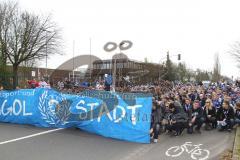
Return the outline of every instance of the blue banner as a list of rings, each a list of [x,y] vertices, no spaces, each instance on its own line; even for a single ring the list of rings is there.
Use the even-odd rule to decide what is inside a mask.
[[[0,91],[0,121],[21,124],[29,124],[40,127],[56,127],[60,128],[77,127],[86,131],[104,136],[133,142],[146,143],[150,143],[150,138],[149,133],[151,116],[152,96],[147,94],[125,93],[120,93],[101,91],[85,91],[77,95],[63,94],[51,89],[25,89],[27,90],[4,91]]]

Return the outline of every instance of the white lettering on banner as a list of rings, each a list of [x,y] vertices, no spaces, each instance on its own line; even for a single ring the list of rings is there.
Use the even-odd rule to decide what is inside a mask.
[[[83,120],[87,118],[87,109],[83,107],[79,107],[76,109],[79,109],[85,112],[80,112],[79,117],[79,118]],[[84,117],[82,116],[85,115]]]
[[[85,112],[81,112],[79,115],[79,117],[82,121],[83,120],[87,119],[87,109],[83,108],[81,109]]]
[[[82,106],[81,105],[81,104],[85,104],[85,101],[84,100],[80,100],[80,102],[76,105],[76,109],[78,109],[83,111],[85,112],[80,112],[79,117],[81,119],[86,119],[87,117],[87,109]],[[85,116],[84,117],[81,115],[85,114]]]
[[[127,108],[132,110],[131,119],[133,125],[136,125],[136,114],[135,116],[136,112],[136,108],[139,108],[143,106],[141,105],[136,105],[132,106],[128,106]]]
[[[102,105],[100,109],[99,115],[98,118],[98,122],[100,122],[101,118],[102,115],[104,115],[102,114],[106,112],[107,116],[108,116],[109,120],[113,121],[114,119],[114,123],[118,123],[125,117],[126,113],[126,111],[124,107],[118,105],[118,107],[117,105],[115,109],[114,107],[113,114],[113,118],[112,118],[110,113],[106,105]],[[126,108],[132,110],[131,116],[132,124],[135,125],[136,125],[136,112],[137,108],[139,108],[143,106],[141,105],[136,105],[132,106],[129,106]],[[117,117],[117,109],[120,109],[121,111],[121,116],[120,114],[118,119]],[[105,112],[102,111],[105,110]]]
[[[113,118],[115,121],[113,122],[117,123],[121,121],[125,116],[126,112],[124,108],[121,106],[117,106],[113,111]],[[122,113],[120,117],[117,119],[117,108],[121,109]]]
[[[91,113],[90,117],[92,118],[90,118],[92,122],[93,120],[93,112],[94,106],[98,106],[100,104],[98,103],[90,103],[86,105],[89,106],[90,106],[90,115]]]
[[[13,106],[12,109],[13,115],[17,115],[16,116],[20,115],[20,114],[22,110],[22,108],[21,101],[17,99],[13,102]],[[17,103],[19,107],[18,111],[17,113],[16,109]]]
[[[106,112],[107,115],[110,120],[112,121],[112,118],[108,109],[106,103],[103,103],[103,104],[100,109],[100,111],[98,117],[98,122],[100,122],[101,118],[101,116],[104,115],[102,114]],[[105,112],[102,111],[105,110]]]
[[[32,114],[33,113],[28,113],[27,114],[26,109],[25,105],[26,107],[26,103],[27,102],[23,101],[23,107],[24,105],[23,110],[23,116],[31,116]]]
[[[76,109],[80,109],[84,108],[85,109],[84,107],[80,106],[80,104],[83,104],[84,106],[85,102],[84,100],[80,100],[78,104],[76,105]]]
[[[87,118],[88,116],[87,114],[90,112],[91,116],[90,114],[90,120],[93,121],[93,113],[94,107],[99,105],[99,103],[89,103],[86,105],[91,107],[90,108],[89,112],[88,111],[85,107],[84,109],[84,106],[81,106],[81,104],[84,105],[85,103],[85,101],[84,100],[80,100],[78,104],[76,105],[76,109],[81,110],[84,112],[80,112],[79,117],[79,118],[83,120]]]
[[[6,99],[9,97],[18,96],[26,96],[30,97],[35,95],[35,90],[30,91],[22,92],[19,90],[11,92],[0,92],[0,97],[2,97]]]
[[[109,110],[106,104],[107,103],[103,103],[103,105],[101,105],[97,120],[99,122],[100,122],[103,114],[105,113],[110,121],[113,121],[114,123],[118,123],[124,118],[126,114],[126,110],[124,107],[120,106],[119,105],[114,108],[111,115]],[[88,118],[88,113],[91,114],[90,117],[90,121],[94,121],[93,116],[94,107],[99,105],[99,103],[90,103],[86,104],[86,106],[90,106],[90,110],[88,112],[88,109],[84,106],[86,102],[83,100],[81,100],[77,103],[76,108],[77,110],[81,110],[80,115],[79,113],[79,118],[83,120],[87,118]],[[133,125],[136,125],[136,112],[137,108],[139,108],[143,106],[141,105],[136,105],[132,106],[127,106],[127,109],[131,110],[131,120]],[[117,111],[119,111],[119,114],[117,114]]]
[[[6,101],[5,99],[1,107],[1,115],[6,116],[11,112],[7,109],[8,112],[4,113],[5,104],[7,103],[7,99]]]
[[[26,110],[26,102],[24,101],[21,102],[19,99],[15,99],[13,102],[13,105],[7,108],[6,103],[7,103],[7,99],[6,101],[5,99],[1,106],[1,110],[0,115],[6,116],[10,115],[11,117],[11,115],[18,116],[22,114],[24,116],[30,116],[33,114],[31,113],[27,113]],[[4,111],[7,110],[7,112]]]

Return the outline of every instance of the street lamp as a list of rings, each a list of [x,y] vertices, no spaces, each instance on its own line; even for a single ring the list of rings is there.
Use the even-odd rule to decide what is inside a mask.
[[[111,52],[117,49],[118,47],[120,52],[119,54],[121,54],[122,49],[123,50],[127,50],[131,48],[133,44],[131,41],[127,40],[124,40],[118,44],[114,42],[109,42],[104,45],[104,50],[107,52]],[[116,59],[119,57],[115,56],[113,56],[114,61],[114,65],[112,73],[113,77],[113,82],[112,84],[113,88],[112,86],[114,92],[115,92],[116,78]],[[117,55],[117,53],[115,54]]]
[[[47,69],[48,65],[48,60],[47,62],[48,54],[48,45],[47,47],[48,43],[48,33],[49,33],[51,32],[45,29],[42,30],[45,31],[46,35],[46,46],[45,50],[46,48],[45,53],[45,58],[46,56],[45,63],[45,73],[48,81],[48,67]]]

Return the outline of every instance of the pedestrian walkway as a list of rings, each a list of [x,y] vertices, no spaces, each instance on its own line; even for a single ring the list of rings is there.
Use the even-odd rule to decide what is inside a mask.
[[[238,127],[236,133],[234,144],[233,153],[233,158],[231,159],[235,160],[239,160],[240,158],[240,127]]]

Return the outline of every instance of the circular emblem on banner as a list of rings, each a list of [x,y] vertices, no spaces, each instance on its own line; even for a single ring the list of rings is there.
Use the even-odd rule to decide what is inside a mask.
[[[56,98],[48,96],[48,90],[45,90],[41,96],[39,98],[39,103],[38,108],[41,114],[41,118],[47,123],[51,125],[58,125],[65,124],[70,114],[69,107],[70,107],[70,103],[68,103],[61,95],[61,98]]]

